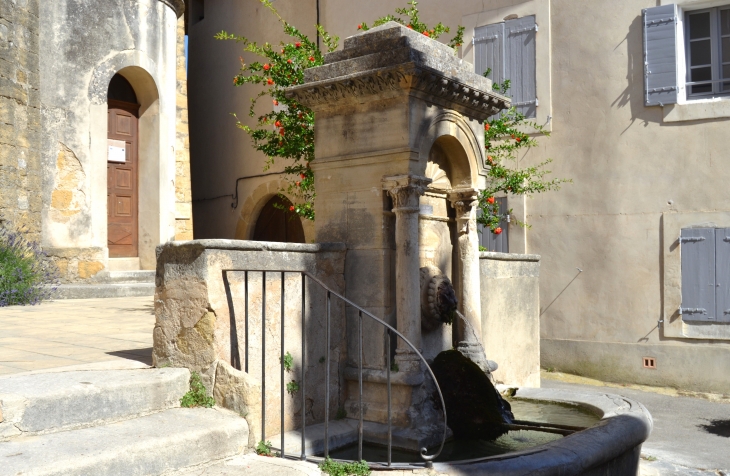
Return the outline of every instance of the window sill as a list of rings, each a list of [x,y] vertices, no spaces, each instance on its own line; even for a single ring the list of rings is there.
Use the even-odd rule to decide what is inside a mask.
[[[730,118],[730,99],[720,98],[714,98],[716,99],[698,100],[680,104],[674,104],[663,106],[663,122],[674,122],[691,121],[709,119]]]

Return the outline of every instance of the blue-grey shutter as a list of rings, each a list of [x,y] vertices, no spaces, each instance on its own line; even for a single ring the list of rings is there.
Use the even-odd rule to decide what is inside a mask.
[[[681,309],[683,321],[716,321],[715,283],[715,228],[690,228],[682,229],[680,238],[681,250],[682,300]]]
[[[677,42],[677,7],[673,4],[643,9],[644,41],[645,105],[663,105],[677,102],[678,89]]]
[[[715,243],[715,260],[716,312],[717,322],[730,322],[730,228],[721,228],[715,230],[716,234]]]
[[[473,41],[475,54],[475,73],[481,75],[489,68],[491,68],[491,73],[488,77],[495,83],[499,83],[503,82],[505,78],[504,71],[504,23],[498,23],[475,28]]]
[[[511,86],[506,95],[512,96],[512,105],[528,118],[535,118],[538,101],[536,93],[536,41],[537,25],[534,15],[506,21],[504,34],[505,40],[505,78],[511,80]]]
[[[499,225],[503,230],[500,235],[496,235],[488,228],[478,225],[479,235],[480,233],[479,244],[487,250],[496,252],[509,253],[509,222],[507,218],[503,218]],[[502,197],[500,198],[496,198],[500,213],[505,214],[508,212],[507,203],[507,197]],[[481,211],[479,208],[477,211],[478,216],[481,216]]]

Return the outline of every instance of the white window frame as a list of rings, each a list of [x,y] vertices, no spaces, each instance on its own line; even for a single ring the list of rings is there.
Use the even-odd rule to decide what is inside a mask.
[[[687,58],[685,33],[686,29],[685,21],[686,13],[698,10],[705,10],[717,7],[730,6],[730,0],[661,0],[661,5],[677,4],[677,11],[677,70],[678,92],[676,104],[668,104],[663,106],[663,122],[677,122],[730,117],[730,95],[722,95],[707,97],[688,97],[687,90]]]

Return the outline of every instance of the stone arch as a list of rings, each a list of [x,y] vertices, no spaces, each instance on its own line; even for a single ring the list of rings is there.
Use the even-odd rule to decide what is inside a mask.
[[[479,181],[479,175],[484,175],[484,160],[483,137],[481,141],[477,134],[463,116],[453,111],[444,111],[439,114],[427,125],[423,128],[420,134],[419,160],[424,176],[429,162],[438,164],[439,168],[445,172],[452,188],[476,188]]]
[[[170,239],[170,221],[174,232],[174,205],[170,206],[163,198],[172,195],[174,183],[168,184],[174,177],[174,169],[170,177],[168,162],[174,159],[173,143],[162,131],[168,124],[162,114],[164,97],[160,93],[159,82],[156,76],[157,66],[153,60],[137,51],[120,53],[98,65],[92,73],[89,87],[91,136],[90,141],[91,157],[98,158],[91,163],[92,203],[92,220],[102,243],[107,247],[107,192],[106,161],[100,158],[107,157],[107,94],[110,82],[116,73],[123,76],[133,88],[140,106],[138,114],[138,203],[145,206],[139,206],[138,223],[138,253],[141,269],[154,269],[156,265],[155,249],[157,245]]]
[[[263,183],[257,186],[248,196],[242,204],[235,235],[235,239],[246,240],[253,240],[256,224],[262,211],[268,202],[279,194],[282,189],[286,186],[286,182],[282,179],[275,179]],[[310,242],[313,235],[313,225],[311,221],[307,220],[301,220],[304,234],[305,242]],[[286,198],[291,200],[291,196]]]

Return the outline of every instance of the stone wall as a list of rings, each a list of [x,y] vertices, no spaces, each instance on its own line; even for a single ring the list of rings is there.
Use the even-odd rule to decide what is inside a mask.
[[[293,356],[292,370],[285,375],[286,382],[302,380],[301,272],[306,270],[337,292],[343,292],[345,249],[343,244],[325,244],[309,245],[226,240],[195,240],[181,243],[173,242],[158,247],[158,260],[156,280],[154,344],[153,359],[155,366],[185,367],[201,374],[204,383],[212,392],[218,404],[239,412],[249,420],[253,445],[261,437],[261,398],[262,366],[266,374],[266,437],[280,433],[280,358],[282,353],[281,336],[281,274],[276,270],[285,270],[284,329],[284,350]],[[301,391],[285,394],[285,431],[297,428],[304,412],[308,422],[321,422],[324,415],[326,304],[325,292],[308,279],[306,291],[305,333],[306,337],[306,408],[302,410]],[[345,327],[343,303],[334,298],[331,305],[330,415],[334,416],[339,407],[344,407]],[[223,270],[267,270],[265,308],[263,302],[262,273],[249,272],[247,314],[245,273],[230,271],[224,280]],[[261,365],[263,348],[265,348],[265,365]]]
[[[540,387],[540,326],[539,285],[540,257],[536,255],[528,255],[487,252],[480,252],[482,331],[483,343],[488,359],[496,361],[500,367],[493,374],[497,382],[512,385],[534,387]]]
[[[0,0],[0,224],[5,222],[26,232],[31,239],[38,240],[40,236],[41,218],[41,175],[39,141],[40,127],[39,60],[39,0]]]
[[[187,88],[187,77],[185,51],[185,16],[178,18],[177,33],[177,92],[176,117],[175,166],[175,191],[176,203],[175,240],[189,240],[193,239],[191,183],[190,172],[190,149],[188,119]]]

